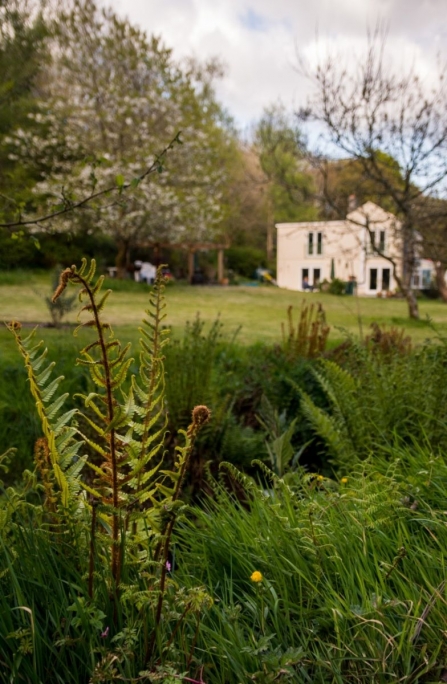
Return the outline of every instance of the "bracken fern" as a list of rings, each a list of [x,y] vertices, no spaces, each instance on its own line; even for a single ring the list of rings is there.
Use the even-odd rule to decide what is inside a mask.
[[[20,324],[16,322],[9,324],[24,359],[47,445],[41,444],[36,453],[36,463],[43,482],[47,500],[52,507],[56,504],[50,489],[54,477],[62,506],[77,505],[88,506],[87,494],[105,528],[111,530],[111,570],[116,587],[120,584],[123,538],[129,553],[136,549],[138,558],[158,562],[167,554],[178,499],[197,431],[206,420],[195,416],[187,431],[183,431],[184,445],[178,447],[173,470],[162,469],[166,424],[164,359],[163,352],[170,332],[161,326],[165,317],[164,282],[161,267],[149,297],[149,305],[141,329],[139,373],[131,378],[129,389],[125,388],[133,358],[129,356],[130,344],[123,347],[114,336],[111,326],[102,316],[110,290],[102,292],[104,277],[95,278],[96,267],[94,259],[89,265],[84,259],[80,270],[73,266],[63,271],[53,298],[56,302],[69,284],[80,287],[79,300],[83,305],[79,312],[77,332],[80,327],[93,329],[96,338],[81,350],[77,363],[87,367],[96,389],[88,394],[78,394],[85,406],[84,413],[73,409],[57,417],[68,394],[54,398],[62,377],[49,381],[55,363],[51,363],[41,370],[47,354],[41,343],[34,344],[35,330],[24,341],[20,334]],[[99,464],[86,456],[77,457],[82,446],[100,456]],[[93,483],[80,476],[84,463],[93,471]],[[153,537],[155,542],[150,554],[141,548],[142,541]],[[45,455],[47,446],[52,472],[48,472]],[[77,413],[75,426],[69,424]],[[81,487],[87,495],[78,496]]]

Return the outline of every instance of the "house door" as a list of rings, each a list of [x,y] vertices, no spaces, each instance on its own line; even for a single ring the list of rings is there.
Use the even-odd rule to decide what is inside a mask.
[[[302,289],[304,290],[309,289],[310,286],[309,281],[309,269],[302,269],[302,277],[301,281]]]
[[[318,286],[320,281],[321,275],[321,269],[317,268],[314,268],[313,271],[313,286],[316,287]]]
[[[378,269],[374,268],[371,268],[369,272],[369,288],[372,292],[377,290],[378,273]]]

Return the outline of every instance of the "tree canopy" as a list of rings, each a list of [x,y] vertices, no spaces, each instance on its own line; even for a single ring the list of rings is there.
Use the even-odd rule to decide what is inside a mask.
[[[32,160],[44,167],[43,177],[35,188],[41,202],[54,207],[69,205],[103,187],[131,185],[130,192],[119,192],[88,203],[75,213],[67,213],[56,221],[58,230],[74,230],[78,224],[93,223],[115,238],[120,248],[119,263],[125,263],[130,245],[136,241],[165,241],[186,243],[219,239],[224,217],[222,195],[228,174],[228,163],[233,146],[233,134],[227,118],[215,97],[213,85],[222,72],[216,61],[200,64],[192,59],[180,64],[159,38],[147,34],[107,8],[101,8],[92,0],[74,0],[72,6],[58,15],[51,43],[51,62],[46,68],[46,76],[37,110],[28,113],[28,117],[40,128],[41,136],[30,130],[14,130],[8,143],[15,147],[13,157],[19,161]],[[174,140],[178,142],[167,157],[157,162],[158,175],[149,182],[140,180],[139,176],[156,161],[160,150]]]

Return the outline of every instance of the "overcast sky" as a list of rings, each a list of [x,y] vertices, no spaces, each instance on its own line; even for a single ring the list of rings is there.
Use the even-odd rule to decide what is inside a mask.
[[[312,63],[328,46],[351,56],[365,44],[367,29],[375,26],[378,21],[384,22],[388,30],[388,43],[395,58],[404,63],[414,62],[423,75],[429,75],[439,51],[447,52],[447,0],[109,0],[115,9],[149,32],[161,35],[167,46],[172,47],[176,56],[193,55],[201,59],[218,55],[226,66],[226,74],[216,89],[220,100],[243,130],[261,115],[263,108],[271,103],[281,101],[290,108],[304,105],[311,85],[297,71],[297,49]]]

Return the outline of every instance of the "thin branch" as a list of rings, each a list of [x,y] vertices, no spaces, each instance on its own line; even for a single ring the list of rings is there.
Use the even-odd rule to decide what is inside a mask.
[[[150,175],[157,171],[161,168],[162,162],[169,151],[173,148],[175,144],[181,144],[180,135],[180,130],[171,141],[155,158],[152,164],[141,174],[135,177],[132,181],[119,185],[116,184],[91,194],[81,200],[67,204],[64,208],[59,210],[35,219],[24,219],[20,218],[19,220],[5,223],[0,223],[0,228],[11,228],[34,225],[40,224],[71,212],[85,206],[93,200],[113,192],[119,192],[120,194],[124,191],[139,184]]]

